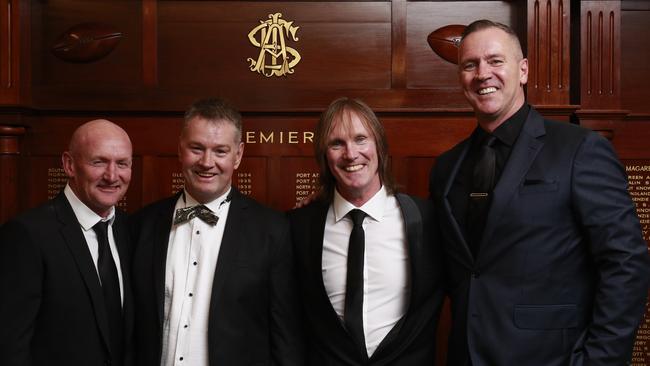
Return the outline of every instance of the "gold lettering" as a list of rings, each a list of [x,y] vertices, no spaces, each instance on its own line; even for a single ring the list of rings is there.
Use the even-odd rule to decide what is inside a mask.
[[[305,131],[303,134],[303,143],[307,143],[308,140],[310,143],[314,143],[313,142],[314,133],[310,131]]]
[[[298,132],[294,131],[292,131],[288,132],[289,135],[288,139],[288,143],[291,144],[296,144],[298,143],[298,139],[297,138]]]
[[[246,134],[246,143],[250,143],[251,144],[255,143],[255,132],[253,131],[247,131]]]
[[[271,133],[267,136],[265,136],[263,131],[261,131],[259,132],[260,136],[260,143],[263,143],[268,142],[273,143],[274,136],[274,132],[269,132]]]

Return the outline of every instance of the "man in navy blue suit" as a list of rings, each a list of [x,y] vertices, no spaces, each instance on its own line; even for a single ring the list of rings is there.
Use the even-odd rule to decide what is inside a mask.
[[[627,191],[626,175],[609,142],[594,132],[570,124],[546,120],[525,101],[524,86],[527,82],[528,66],[516,34],[507,26],[484,19],[470,24],[464,32],[459,51],[459,76],[462,89],[478,120],[478,126],[468,138],[439,157],[430,177],[430,192],[433,199],[449,270],[452,322],[448,358],[448,365],[622,365],[630,360],[635,331],[643,313],[648,286],[649,258],[634,206]]]

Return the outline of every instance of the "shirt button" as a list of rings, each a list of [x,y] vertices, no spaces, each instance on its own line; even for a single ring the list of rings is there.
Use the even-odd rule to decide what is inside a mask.
[[[185,323],[184,328],[187,328],[189,326],[186,324]]]
[[[194,261],[193,264],[195,266],[198,264],[197,261]]]
[[[196,232],[197,235],[200,235],[200,231],[198,229]]]
[[[184,358],[182,356],[178,359],[181,361],[183,361]]]
[[[192,297],[193,295],[193,293],[189,293],[189,297]]]

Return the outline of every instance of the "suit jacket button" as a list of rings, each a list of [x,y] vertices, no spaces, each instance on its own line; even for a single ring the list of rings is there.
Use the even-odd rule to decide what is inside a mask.
[[[471,274],[473,278],[479,278],[480,274],[480,272],[478,271],[473,271]]]

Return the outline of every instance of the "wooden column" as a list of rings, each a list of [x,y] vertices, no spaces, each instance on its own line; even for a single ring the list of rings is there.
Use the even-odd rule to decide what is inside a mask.
[[[19,187],[18,183],[20,144],[19,143],[20,138],[25,134],[25,127],[0,125],[0,183],[0,221],[1,224],[11,217],[17,214],[19,209]]]
[[[527,97],[529,102],[537,106],[569,106],[570,72],[570,0],[528,0],[527,53],[529,63],[529,75],[527,87]]]
[[[19,8],[19,0],[0,0],[0,105],[5,105],[9,104],[14,105],[18,103],[19,97],[19,73],[20,55]]]
[[[580,30],[581,46],[581,88],[580,92],[581,108],[576,113],[580,120],[580,124],[595,130],[612,140],[616,138],[610,125],[623,121],[628,112],[621,109],[621,87],[620,83],[621,47],[620,0],[605,1],[581,1],[581,25]]]
[[[581,97],[581,104],[583,109],[611,110],[620,108],[620,1],[581,1],[581,8]]]

